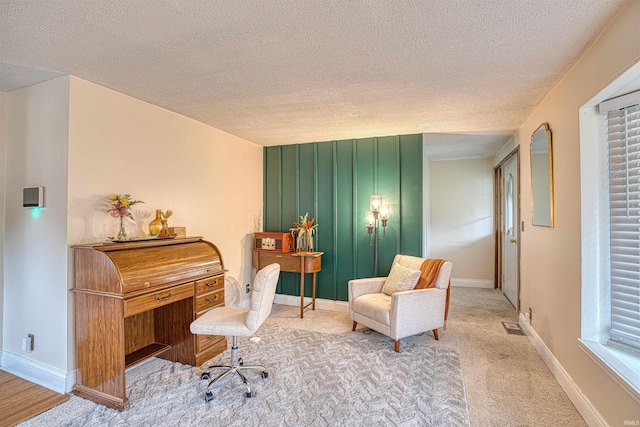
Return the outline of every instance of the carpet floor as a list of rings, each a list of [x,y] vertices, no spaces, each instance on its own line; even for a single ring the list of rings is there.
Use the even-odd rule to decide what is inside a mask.
[[[402,341],[400,356],[414,343],[429,348],[433,345],[453,349],[459,355],[464,379],[464,387],[471,426],[585,427],[586,424],[526,336],[507,334],[501,322],[518,322],[517,313],[499,290],[453,287],[449,319],[446,330],[440,330],[440,340],[436,342],[430,332]],[[299,307],[274,305],[271,315],[257,334],[262,337],[268,326],[280,326],[287,329],[348,336],[355,341],[362,339],[380,341],[385,352],[393,349],[393,343],[391,339],[359,326],[356,332],[351,332],[351,322],[348,313],[319,310],[306,310],[304,319],[299,319]],[[21,427],[71,426],[74,419],[86,419],[88,413],[115,413],[104,407],[72,395],[70,400],[18,426]],[[196,378],[202,370],[197,368],[173,366],[182,382],[197,382],[189,387],[184,396],[200,409],[205,382]],[[266,385],[274,377],[273,364],[291,360],[276,346],[277,357],[265,362],[273,375],[264,381],[257,375],[250,378],[255,388]],[[139,374],[142,379],[155,369],[155,359],[128,370],[128,376]],[[169,376],[166,372],[151,378],[161,395],[164,381]],[[242,346],[240,353],[249,364],[255,360],[245,356],[253,344]],[[225,396],[233,398],[244,389],[239,384]],[[103,425],[128,425],[123,421],[118,421],[116,415]],[[139,396],[133,387],[129,389],[133,408]],[[255,403],[240,396],[239,402],[244,404]],[[310,425],[321,425],[322,420],[314,419]],[[146,421],[129,425],[153,425]],[[258,399],[263,397],[264,389],[259,389]],[[308,374],[300,374],[301,379],[310,379]],[[309,425],[300,420],[297,425]],[[161,365],[168,362],[159,361]]]
[[[370,426],[375,425],[404,426],[468,426],[469,421],[460,359],[455,349],[417,338],[407,338],[401,354],[396,354],[383,337],[372,337],[359,334],[328,334],[266,324],[259,330],[260,342],[252,343],[246,338],[239,338],[239,354],[247,364],[263,363],[268,367],[269,377],[263,380],[258,372],[249,372],[248,377],[256,396],[249,399],[244,398],[245,387],[238,378],[230,375],[214,387],[214,400],[205,404],[203,390],[207,382],[199,379],[201,369],[155,358],[129,370],[126,375],[131,409],[121,412],[98,405],[84,405],[84,410],[71,410],[76,398],[22,425],[106,426],[126,425],[173,426]],[[230,349],[213,359],[213,364],[227,364],[230,357]],[[69,412],[75,412],[72,417],[65,416]]]

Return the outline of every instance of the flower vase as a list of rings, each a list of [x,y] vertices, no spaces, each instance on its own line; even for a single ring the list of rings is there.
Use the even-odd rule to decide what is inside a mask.
[[[117,240],[123,241],[127,240],[127,236],[124,223],[124,216],[120,216],[120,226],[119,231],[117,235]]]
[[[298,236],[296,243],[297,251],[302,252],[313,252],[313,237],[310,233],[306,232],[301,232]]]

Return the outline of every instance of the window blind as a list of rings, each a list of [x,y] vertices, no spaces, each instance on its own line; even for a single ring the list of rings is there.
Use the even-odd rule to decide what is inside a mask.
[[[610,220],[610,268],[611,290],[611,321],[610,340],[640,349],[640,104],[608,112],[609,172]]]

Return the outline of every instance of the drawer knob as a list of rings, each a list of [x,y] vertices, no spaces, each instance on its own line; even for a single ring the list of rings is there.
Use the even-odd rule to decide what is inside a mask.
[[[156,295],[155,299],[159,301],[164,301],[170,299],[173,295],[174,294],[170,291],[167,297],[164,297],[164,298],[159,295]]]
[[[210,297],[205,297],[205,301],[208,302],[214,302],[218,300],[219,296],[217,293],[213,298],[213,299],[208,298]]]
[[[216,279],[212,282],[214,283],[206,282],[205,281],[205,285],[209,287],[213,287],[218,284],[218,279]]]

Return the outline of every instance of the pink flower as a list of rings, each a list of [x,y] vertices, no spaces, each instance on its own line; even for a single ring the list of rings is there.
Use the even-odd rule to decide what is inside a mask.
[[[115,218],[117,218],[121,215],[119,215],[119,211],[115,209],[111,209],[113,210],[110,210],[110,215]]]

